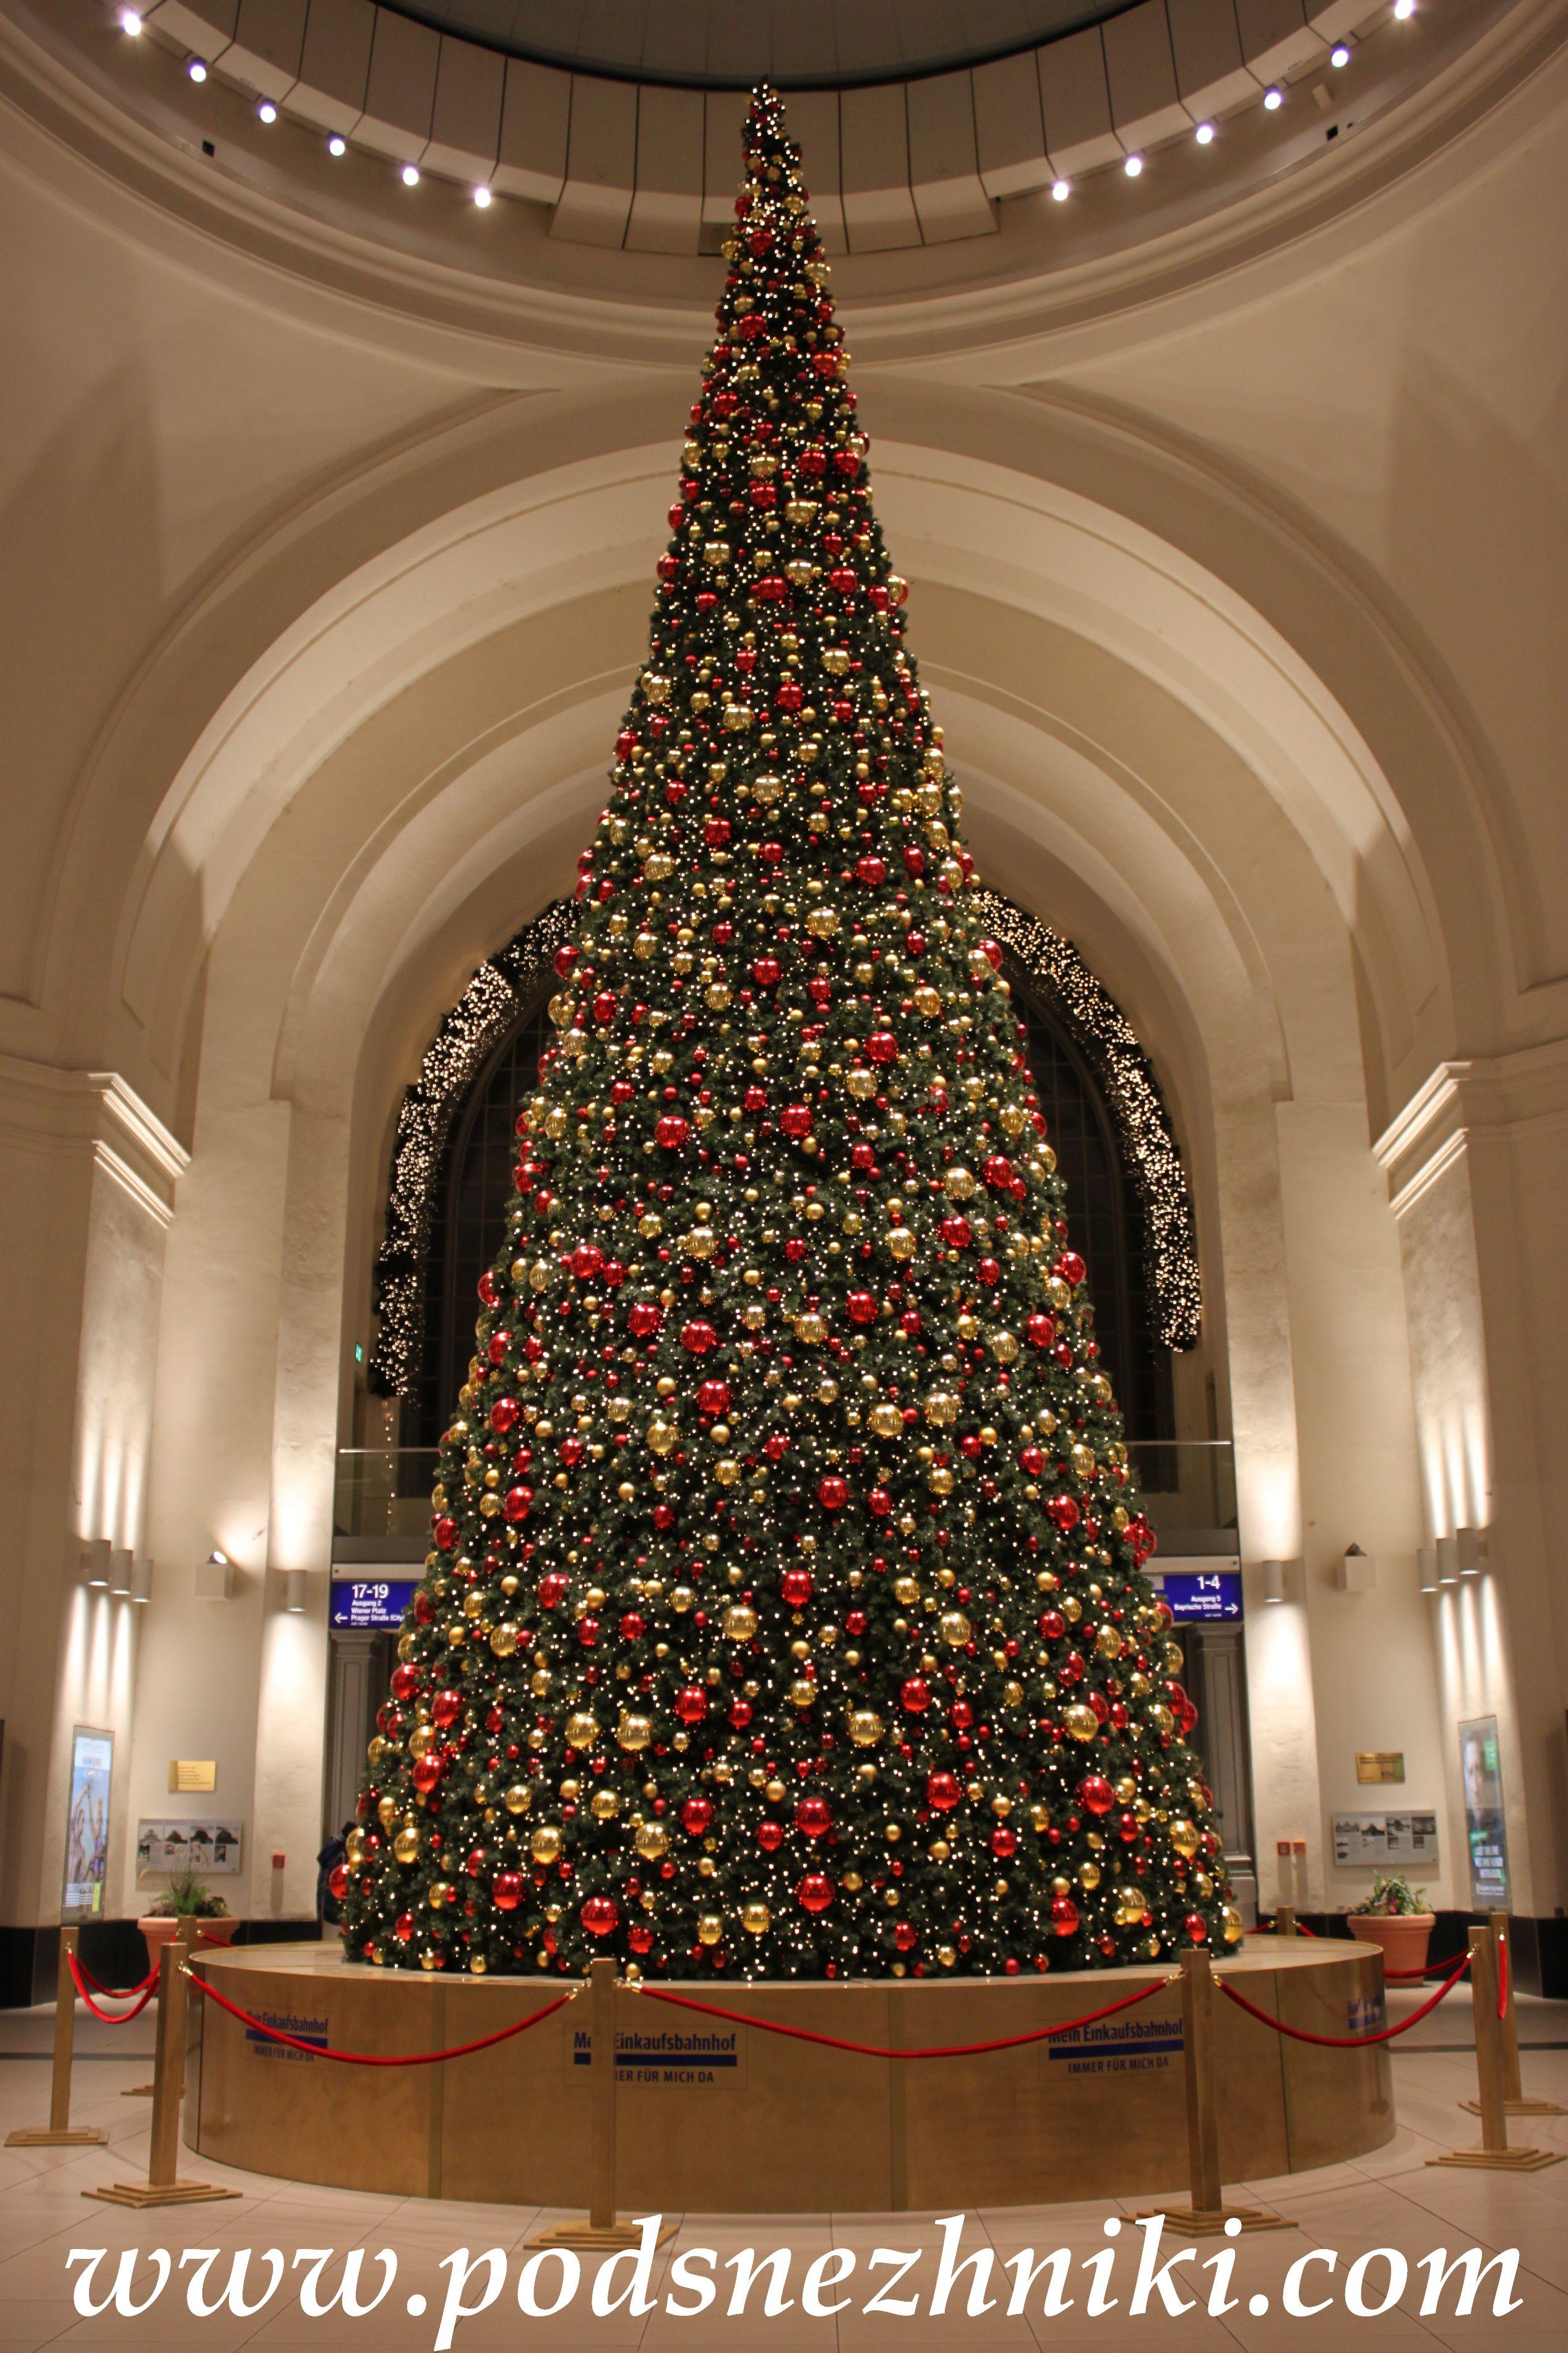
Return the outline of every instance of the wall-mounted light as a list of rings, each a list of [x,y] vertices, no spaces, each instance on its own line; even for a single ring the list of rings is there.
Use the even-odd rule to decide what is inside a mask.
[[[237,1580],[234,1566],[221,1549],[215,1547],[205,1563],[198,1566],[195,1574],[195,1598],[212,1600],[226,1600],[235,1595]]]
[[[308,1609],[309,1572],[302,1569],[291,1569],[284,1572],[284,1610],[293,1613],[303,1613]]]
[[[133,1603],[142,1605],[150,1604],[153,1597],[153,1564],[151,1558],[139,1556],[133,1560],[131,1597]]]
[[[1451,1534],[1438,1537],[1436,1546],[1437,1580],[1441,1587],[1458,1583],[1459,1573],[1458,1548],[1457,1535]]]
[[[109,1539],[99,1538],[85,1541],[79,1548],[79,1566],[81,1582],[88,1587],[99,1589],[107,1588],[110,1581],[111,1552],[112,1548]]]
[[[1373,1589],[1376,1583],[1376,1564],[1374,1559],[1365,1555],[1358,1544],[1352,1543],[1334,1567],[1334,1582],[1341,1590],[1359,1592]]]
[[[1436,1593],[1439,1588],[1436,1554],[1434,1546],[1419,1547],[1416,1556],[1419,1589],[1424,1593]]]
[[[110,1550],[108,1588],[113,1595],[129,1599],[132,1588],[133,1572],[133,1556],[129,1548],[114,1548]]]
[[[1285,1561],[1277,1559],[1262,1561],[1261,1567],[1264,1601],[1268,1604],[1281,1603],[1285,1599]]]
[[[1454,1531],[1458,1571],[1461,1577],[1481,1575],[1487,1566],[1488,1555],[1487,1531],[1463,1525]]]

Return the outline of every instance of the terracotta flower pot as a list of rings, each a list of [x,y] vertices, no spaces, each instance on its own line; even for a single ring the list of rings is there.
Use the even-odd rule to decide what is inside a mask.
[[[1430,1935],[1435,1926],[1435,1915],[1426,1913],[1411,1915],[1354,1914],[1348,1915],[1353,1938],[1378,1945],[1383,1950],[1385,1973],[1390,1976],[1418,1971],[1426,1967]]]
[[[146,1944],[150,1968],[157,1968],[163,1947],[173,1941],[181,1924],[174,1915],[148,1915],[140,1918],[137,1924]],[[232,1940],[240,1924],[237,1916],[226,1915],[196,1919],[194,1949],[199,1952],[205,1944],[226,1944]]]

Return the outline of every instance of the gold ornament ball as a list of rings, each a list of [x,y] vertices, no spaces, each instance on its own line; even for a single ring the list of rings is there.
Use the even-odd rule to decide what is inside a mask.
[[[533,1830],[530,1841],[530,1853],[535,1862],[548,1867],[558,1860],[562,1851],[563,1834],[559,1827],[552,1825],[540,1825]]]
[[[668,1831],[662,1822],[639,1824],[634,1834],[634,1842],[638,1855],[645,1860],[654,1862],[660,1860],[668,1851],[669,1843]]]
[[[489,1636],[489,1646],[493,1653],[499,1657],[509,1657],[517,1651],[519,1643],[519,1630],[517,1626],[504,1623],[496,1626]]]
[[[529,1810],[531,1800],[531,1790],[526,1784],[514,1784],[507,1788],[503,1796],[503,1803],[510,1813],[520,1814]]]
[[[882,1739],[884,1727],[881,1717],[872,1709],[858,1709],[851,1712],[848,1720],[848,1731],[852,1745],[864,1748],[875,1746]]]
[[[1222,1919],[1222,1929],[1225,1944],[1233,1946],[1240,1943],[1246,1935],[1246,1925],[1240,1911],[1233,1904],[1227,1904],[1223,1907]]]
[[[960,1610],[952,1610],[942,1613],[939,1621],[939,1629],[942,1641],[951,1647],[959,1648],[965,1646],[972,1640],[973,1630],[970,1620]]]
[[[1096,1738],[1100,1727],[1093,1709],[1085,1704],[1076,1704],[1066,1709],[1063,1719],[1064,1725],[1071,1737],[1080,1742],[1089,1742]]]
[[[725,1612],[722,1621],[722,1632],[725,1639],[736,1642],[750,1641],[757,1632],[758,1621],[755,1610],[748,1605],[736,1603],[731,1606]]]
[[[791,1704],[799,1709],[808,1708],[816,1702],[817,1695],[816,1683],[811,1679],[802,1677],[792,1682],[788,1694]]]
[[[637,1753],[647,1747],[651,1741],[653,1729],[651,1719],[647,1715],[632,1713],[622,1714],[617,1728],[616,1737],[618,1746],[627,1753]]]
[[[741,1915],[742,1927],[751,1936],[760,1937],[767,1933],[771,1926],[771,1913],[767,1904],[753,1901],[744,1905]]]
[[[710,1947],[719,1944],[722,1936],[723,1925],[721,1917],[716,1914],[708,1913],[700,1915],[697,1928],[698,1939],[702,1945]]]
[[[567,1747],[584,1752],[592,1747],[597,1738],[598,1729],[595,1718],[585,1711],[575,1711],[566,1718],[563,1735]]]
[[[402,1864],[412,1864],[418,1859],[420,1842],[417,1831],[412,1827],[405,1827],[397,1832],[393,1841],[393,1851],[395,1860]]]
[[[619,1796],[614,1789],[601,1788],[594,1793],[589,1810],[595,1820],[607,1820],[615,1819],[619,1810]]]

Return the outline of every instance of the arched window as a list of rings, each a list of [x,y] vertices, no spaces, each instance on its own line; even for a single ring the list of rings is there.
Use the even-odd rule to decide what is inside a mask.
[[[1037,1093],[1068,1193],[1070,1242],[1084,1256],[1101,1355],[1132,1440],[1173,1436],[1171,1349],[1196,1339],[1197,1289],[1184,1178],[1157,1091],[1123,1018],[1065,940],[989,892],[984,912],[1003,943]],[[377,1269],[380,1330],[371,1369],[372,1387],[402,1398],[400,1440],[405,1447],[432,1447],[446,1425],[473,1348],[477,1281],[501,1244],[510,1204],[517,1111],[532,1088],[549,1029],[545,1007],[554,983],[548,957],[569,924],[570,908],[554,907],[482,968],[436,1039],[400,1118],[386,1232]]]

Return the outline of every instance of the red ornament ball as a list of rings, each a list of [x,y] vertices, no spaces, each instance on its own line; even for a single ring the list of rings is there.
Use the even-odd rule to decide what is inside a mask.
[[[684,1326],[680,1334],[681,1345],[687,1351],[695,1355],[706,1354],[717,1345],[718,1334],[711,1324],[702,1320],[694,1320]]]
[[[1081,1779],[1077,1789],[1078,1799],[1087,1811],[1098,1817],[1108,1813],[1115,1803],[1113,1788],[1106,1777],[1092,1773]]]
[[[832,1904],[834,1893],[833,1883],[826,1874],[813,1873],[803,1877],[797,1885],[796,1899],[803,1909],[813,1915],[820,1914]]]
[[[710,1799],[701,1797],[695,1797],[685,1799],[680,1810],[681,1825],[691,1836],[701,1836],[710,1829],[715,1817],[715,1807]]]
[[[581,1913],[582,1925],[586,1933],[596,1939],[601,1939],[614,1933],[619,1923],[619,1909],[614,1900],[606,1896],[592,1896],[584,1903]]]
[[[680,1723],[688,1728],[703,1722],[708,1713],[708,1701],[706,1693],[700,1685],[689,1684],[679,1691],[674,1703],[674,1713]]]
[[[807,1798],[799,1804],[795,1814],[795,1827],[812,1841],[823,1837],[833,1826],[833,1812],[826,1800],[820,1798]]]
[[[913,1676],[905,1680],[900,1686],[900,1704],[905,1712],[911,1715],[922,1714],[931,1704],[931,1695],[929,1684],[922,1677]]]
[[[942,1769],[928,1775],[925,1803],[934,1811],[943,1813],[952,1810],[960,1803],[962,1789],[957,1776]]]
[[[491,1883],[491,1896],[498,1908],[503,1911],[511,1911],[517,1909],[522,1898],[523,1882],[521,1874],[514,1872],[504,1872],[498,1874]]]
[[[826,1511],[837,1512],[847,1504],[849,1492],[847,1481],[836,1474],[827,1474],[819,1481],[816,1493],[819,1503]]]

